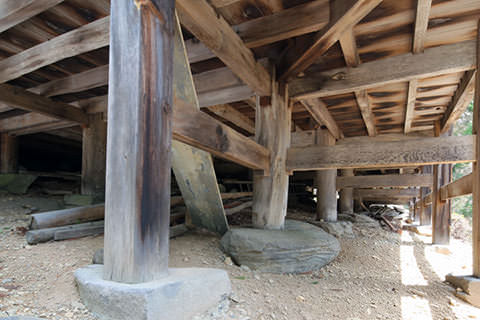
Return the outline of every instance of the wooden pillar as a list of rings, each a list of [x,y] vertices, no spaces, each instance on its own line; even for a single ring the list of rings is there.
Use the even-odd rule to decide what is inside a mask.
[[[104,279],[127,283],[138,283],[156,280],[168,274],[168,259],[170,203],[171,159],[171,133],[174,27],[174,0],[152,0],[163,17],[164,22],[146,6],[136,7],[134,1],[127,0],[111,1],[108,127],[104,256]]]
[[[339,212],[342,213],[353,213],[354,211],[354,202],[353,197],[354,189],[352,188],[345,188],[340,190],[339,195]],[[340,170],[341,176],[354,176],[354,170],[352,169],[342,169],[344,170]]]
[[[329,169],[327,170],[320,170],[316,172],[317,200],[317,220],[321,220],[333,222],[337,220],[337,204],[336,187],[337,169]],[[319,129],[317,132],[317,145],[335,145],[335,138],[325,129]]]
[[[18,173],[18,144],[17,137],[10,135],[6,133],[2,133],[0,136],[0,173]]]
[[[472,200],[473,204],[472,213],[472,236],[473,258],[473,275],[478,278],[480,275],[480,168],[479,164],[480,158],[480,140],[479,136],[480,132],[479,128],[480,124],[480,22],[479,24],[477,34],[477,67],[474,101],[473,124],[472,133],[476,135],[476,162],[473,163],[473,189]]]
[[[267,176],[262,172],[255,171],[253,182],[253,203],[252,207],[253,215],[253,224],[255,228],[272,229],[283,229],[287,209],[288,191],[288,182],[289,178],[286,169],[286,156],[287,150],[290,145],[291,111],[288,100],[288,94],[286,88],[275,81],[275,76],[272,76],[272,90],[271,103],[265,106],[261,106],[258,98],[256,109],[255,136],[256,141],[270,150],[271,154],[271,160],[270,171]]]
[[[89,115],[89,125],[83,129],[82,150],[82,169],[81,192],[83,194],[100,196],[105,194],[106,154],[107,125],[103,118],[103,114],[99,113],[97,114]]]
[[[432,205],[422,205],[421,209],[420,210],[420,225],[430,225],[431,223],[431,219]],[[432,191],[429,187],[421,187],[421,195],[422,199]],[[432,167],[433,166],[429,165],[427,166],[423,166],[422,171],[422,173],[432,173]]]
[[[433,165],[433,170],[432,204],[432,244],[448,244],[450,237],[450,213],[448,201],[442,201],[440,197],[440,187],[450,182],[451,175],[448,171],[449,166],[447,163],[442,165]],[[440,137],[440,125],[438,122],[435,126],[435,135]]]

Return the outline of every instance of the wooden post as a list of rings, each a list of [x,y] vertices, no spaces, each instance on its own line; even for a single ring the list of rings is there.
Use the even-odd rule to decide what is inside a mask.
[[[433,170],[432,204],[432,244],[448,244],[450,236],[450,213],[448,201],[442,201],[440,197],[440,187],[450,182],[450,175],[448,172],[448,164],[443,165],[433,165]],[[440,137],[440,124],[438,121],[435,125],[435,135]]]
[[[353,195],[354,189],[352,188],[345,188],[340,190],[339,195],[339,212],[342,213],[352,213],[354,212],[353,201]],[[354,176],[354,170],[352,169],[342,169],[344,170],[340,170],[341,176]]]
[[[266,147],[270,150],[271,164],[268,176],[261,172],[256,171],[254,174],[253,197],[253,203],[252,207],[253,215],[253,224],[255,228],[272,229],[283,229],[284,225],[287,208],[288,192],[288,182],[289,178],[286,169],[286,158],[287,150],[290,145],[291,109],[288,100],[287,88],[278,84],[275,80],[275,76],[272,76],[272,93],[270,105],[265,106],[261,106],[257,97],[255,132],[255,138],[258,143]]]
[[[104,263],[104,279],[126,283],[138,283],[156,280],[168,274],[169,221],[170,215],[171,150],[171,131],[173,67],[174,23],[174,0],[151,0],[160,13],[155,15],[147,5],[137,8],[133,0],[120,0],[111,2],[108,128],[105,218]]]
[[[479,128],[480,124],[480,22],[479,22],[477,34],[477,67],[474,101],[473,124],[473,128],[472,133],[477,135],[476,142],[476,162],[473,163],[473,191],[472,200],[473,204],[472,215],[472,236],[473,258],[473,275],[478,278],[480,275],[480,169],[479,165],[480,157],[480,139],[478,135],[480,132]]]
[[[0,173],[14,173],[18,172],[18,144],[17,137],[12,136],[6,133],[2,133],[0,136]]]
[[[316,171],[317,201],[317,220],[321,220],[333,222],[337,220],[337,204],[336,187],[337,169],[329,169],[327,170],[322,170]],[[335,145],[335,138],[325,129],[319,129],[317,132],[317,136],[316,145]]]
[[[425,205],[423,203],[420,209],[420,225],[430,225],[431,223],[431,219],[432,205]],[[420,193],[421,191],[421,197],[422,199],[428,194],[432,191],[429,187],[422,187]],[[423,166],[422,170],[422,174],[423,173],[427,174],[432,173],[432,166],[430,165],[428,166]]]
[[[103,113],[98,113],[96,114],[89,115],[89,126],[83,129],[82,150],[82,169],[81,194],[101,196],[105,194],[106,147],[107,131],[107,125],[103,118]]]

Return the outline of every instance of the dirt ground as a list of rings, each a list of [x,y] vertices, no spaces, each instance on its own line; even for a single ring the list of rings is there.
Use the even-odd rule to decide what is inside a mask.
[[[218,237],[191,232],[170,241],[170,267],[209,267],[226,269],[229,273],[234,292],[227,312],[216,319],[387,319],[480,319],[480,310],[460,301],[453,294],[453,289],[443,282],[445,273],[467,274],[471,272],[471,245],[454,239],[449,247],[436,247],[428,244],[429,239],[406,232],[400,235],[380,228],[364,228],[354,225],[355,239],[340,239],[342,250],[337,259],[320,271],[301,275],[284,275],[260,274],[238,266],[228,264],[229,261],[219,248]],[[51,209],[59,206],[57,198],[22,197],[0,194],[0,318],[9,315],[29,315],[50,319],[95,319],[81,303],[74,284],[73,273],[75,269],[89,264],[95,250],[103,246],[103,236],[28,246],[22,233],[22,227],[27,224],[29,213],[38,209]]]

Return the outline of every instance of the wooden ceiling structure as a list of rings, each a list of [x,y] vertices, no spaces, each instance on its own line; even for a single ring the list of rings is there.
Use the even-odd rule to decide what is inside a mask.
[[[392,134],[418,134],[433,136],[434,123],[439,122],[443,133],[451,126],[471,101],[474,87],[475,41],[480,10],[480,0],[359,0],[355,1],[301,0],[177,0],[177,11],[183,28],[189,60],[202,110],[245,135],[252,135],[255,130],[255,95],[264,96],[269,94],[270,73],[262,62],[268,60],[274,63],[280,80],[288,82],[292,103],[292,132],[326,127],[335,138]],[[110,4],[108,0],[10,0],[0,3],[0,131],[16,135],[46,132],[74,139],[81,139],[81,125],[86,122],[84,113],[105,112],[107,108],[109,44],[109,14]]]

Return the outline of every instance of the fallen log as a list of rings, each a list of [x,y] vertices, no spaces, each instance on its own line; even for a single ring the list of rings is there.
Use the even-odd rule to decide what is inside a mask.
[[[225,213],[227,216],[242,211],[242,210],[252,206],[253,205],[253,201],[248,201],[236,206],[231,208],[225,209]]]
[[[57,241],[72,239],[84,237],[88,236],[92,236],[99,235],[104,233],[104,225],[100,225],[98,226],[93,226],[75,227],[71,229],[67,230],[60,230],[55,232],[54,235],[54,240]]]
[[[81,228],[89,226],[91,227],[94,226],[99,227],[104,225],[104,220],[100,221],[90,222],[74,225],[66,226],[50,228],[27,231],[26,235],[26,239],[28,244],[35,244],[49,241],[54,239],[56,232],[70,230],[77,228]]]
[[[86,222],[100,220],[104,219],[104,204],[97,204],[95,205],[85,206],[68,209],[51,211],[49,212],[40,213],[31,215],[30,229],[36,230],[37,229],[41,229],[65,226]]]

